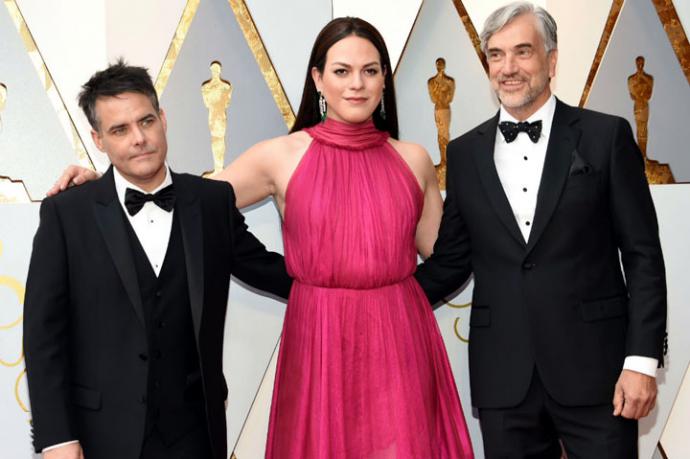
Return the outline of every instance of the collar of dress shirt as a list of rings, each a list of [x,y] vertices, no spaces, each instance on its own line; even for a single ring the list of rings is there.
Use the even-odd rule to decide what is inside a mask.
[[[548,100],[533,114],[525,121],[530,122],[530,123],[538,120],[542,120],[542,128],[540,140],[548,140],[555,111],[556,103],[556,99],[552,93]],[[505,121],[517,122],[520,121],[513,117],[501,104],[499,118],[499,123]],[[500,143],[506,143],[504,137],[501,135],[497,135],[497,139],[500,139]]]
[[[128,187],[146,194],[148,193],[139,187],[133,184],[123,177],[115,167],[113,167],[114,180],[118,199],[123,209],[126,209],[125,204],[125,194]],[[152,194],[173,183],[172,180],[169,168],[166,163],[165,169],[167,173],[162,183],[149,194]]]

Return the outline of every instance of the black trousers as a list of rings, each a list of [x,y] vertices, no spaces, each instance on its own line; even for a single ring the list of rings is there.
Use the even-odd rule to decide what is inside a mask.
[[[145,438],[142,448],[140,459],[213,459],[206,423],[200,423],[197,427],[183,436],[172,444],[166,446],[162,439],[158,430],[154,428],[149,435]]]
[[[574,407],[561,405],[551,398],[543,386],[536,369],[531,384],[525,399],[516,407],[496,409],[479,409],[479,418],[482,431],[486,459],[513,459],[522,458],[545,459],[557,459],[561,457],[560,439],[563,444],[569,459],[632,459],[638,457],[638,421],[612,416],[613,408],[612,402],[604,405]]]

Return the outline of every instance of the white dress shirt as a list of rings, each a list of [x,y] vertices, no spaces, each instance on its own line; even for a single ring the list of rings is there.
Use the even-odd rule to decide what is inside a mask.
[[[530,122],[542,120],[542,129],[540,137],[536,143],[532,142],[527,133],[520,132],[512,143],[507,143],[497,127],[494,149],[494,160],[497,172],[503,188],[525,242],[529,240],[537,202],[537,198],[551,129],[556,106],[555,96],[551,95],[547,102],[525,121]],[[655,377],[658,364],[658,359],[642,356],[626,356],[623,368]],[[522,120],[517,120],[501,106],[499,117],[499,123],[505,121],[517,122]]]
[[[165,258],[172,228],[172,219],[174,210],[168,212],[162,209],[152,202],[146,202],[140,211],[135,216],[130,216],[125,206],[125,194],[128,187],[146,194],[147,192],[129,182],[119,173],[117,169],[113,168],[115,186],[118,199],[154,271],[157,277],[159,275]],[[166,165],[166,175],[163,181],[151,194],[156,192],[173,183],[169,169]],[[78,442],[78,439],[43,448],[42,453],[47,451]]]
[[[117,170],[113,167],[115,185],[118,199],[156,275],[159,276],[166,253],[172,227],[173,210],[169,212],[162,209],[152,202],[146,202],[140,211],[134,216],[129,215],[125,206],[125,194],[128,187],[146,194],[147,192],[127,181]],[[166,176],[162,183],[149,194],[153,194],[173,183],[169,170],[166,165]]]

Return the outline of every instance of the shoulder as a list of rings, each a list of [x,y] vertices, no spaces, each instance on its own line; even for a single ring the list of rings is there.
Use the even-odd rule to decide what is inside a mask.
[[[580,127],[584,130],[594,130],[602,132],[612,131],[623,126],[629,126],[628,122],[625,118],[618,116],[584,108],[576,107],[560,102],[558,106],[558,110],[562,110],[568,117],[578,120]]]
[[[78,186],[74,186],[70,187],[56,195],[44,198],[43,203],[47,205],[53,205],[60,208],[71,208],[86,205],[94,200],[106,190],[115,193],[114,188],[114,184],[111,176],[103,176],[97,179]],[[113,190],[108,190],[109,186]]]
[[[390,138],[389,141],[390,145],[399,153],[408,164],[415,167],[425,167],[431,163],[431,159],[428,153],[424,147],[418,144]]]
[[[262,156],[269,155],[274,158],[278,156],[289,155],[294,152],[302,151],[308,147],[312,139],[306,131],[299,131],[294,133],[276,137],[259,142],[246,151],[254,155]]]

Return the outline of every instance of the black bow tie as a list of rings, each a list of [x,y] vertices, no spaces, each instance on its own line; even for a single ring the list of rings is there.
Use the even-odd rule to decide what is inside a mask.
[[[525,121],[516,123],[508,121],[506,121],[499,123],[499,128],[506,142],[509,143],[513,142],[517,137],[520,132],[525,132],[533,143],[537,143],[540,137],[542,128],[542,121],[538,120],[531,123]]]
[[[175,193],[172,185],[170,185],[153,194],[146,194],[139,191],[128,188],[126,189],[125,198],[125,206],[130,216],[136,215],[142,208],[146,202],[152,202],[165,211],[170,212],[173,208],[175,201]]]

